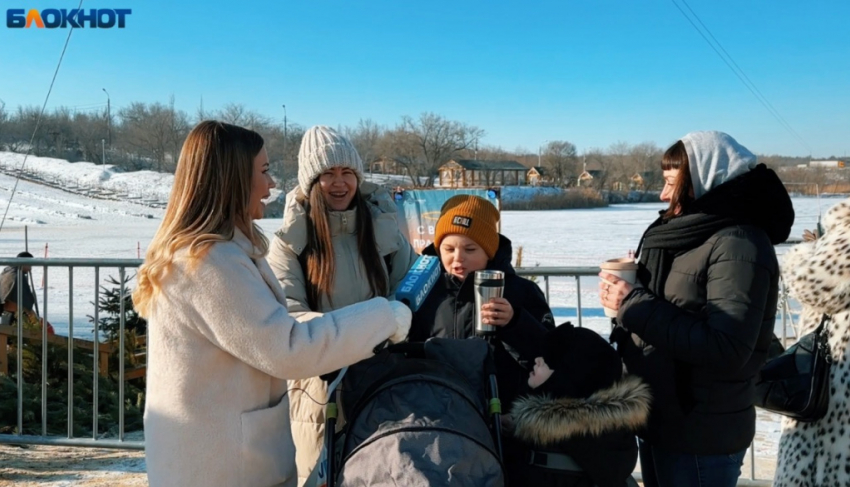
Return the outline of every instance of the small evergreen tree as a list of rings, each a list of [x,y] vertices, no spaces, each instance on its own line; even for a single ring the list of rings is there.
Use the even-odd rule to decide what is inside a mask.
[[[113,276],[108,276],[107,281],[112,287],[101,286],[102,291],[98,305],[100,313],[98,320],[100,330],[106,332],[109,340],[117,340],[120,326],[121,308],[121,302],[124,301],[124,308],[125,330],[138,336],[146,334],[147,321],[139,315],[134,308],[131,295],[133,290],[127,285],[135,275],[125,276],[123,284],[125,294],[121,296],[121,283]],[[88,315],[89,321],[94,323],[94,317]]]

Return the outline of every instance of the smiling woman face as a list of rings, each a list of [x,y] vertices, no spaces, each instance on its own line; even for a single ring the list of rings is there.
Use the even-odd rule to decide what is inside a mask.
[[[345,167],[334,167],[325,171],[320,175],[318,183],[326,203],[330,210],[335,211],[343,211],[348,209],[355,195],[358,185],[358,181],[356,173],[351,168]]]
[[[255,220],[263,218],[265,205],[262,201],[270,196],[270,189],[275,188],[275,183],[269,173],[269,161],[266,149],[264,147],[255,158],[253,165],[252,186],[249,207],[249,213],[251,218]]]

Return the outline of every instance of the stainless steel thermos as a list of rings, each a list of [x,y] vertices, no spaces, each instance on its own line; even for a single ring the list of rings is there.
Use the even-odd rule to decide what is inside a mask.
[[[474,272],[475,318],[475,331],[477,335],[491,335],[495,333],[496,329],[495,325],[482,323],[481,310],[482,305],[488,303],[491,298],[503,297],[504,281],[504,272],[493,270],[482,270]]]

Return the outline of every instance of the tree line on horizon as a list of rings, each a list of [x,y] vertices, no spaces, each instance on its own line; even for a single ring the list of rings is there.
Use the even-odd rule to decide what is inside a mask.
[[[40,111],[38,106],[19,106],[12,110],[0,101],[0,150],[31,153],[36,156],[114,165],[127,171],[146,170],[174,172],[181,147],[189,131],[200,120],[213,119],[249,128],[264,136],[273,175],[281,180],[293,180],[297,173],[297,153],[305,127],[297,123],[284,123],[235,103],[226,104],[221,109],[206,111],[201,107],[193,116],[176,107],[172,96],[168,103],[133,102],[110,113],[105,110],[79,111],[66,107],[59,107],[43,114],[37,133],[33,136]],[[423,113],[419,117],[403,116],[395,126],[383,126],[370,119],[361,119],[356,126],[337,126],[354,142],[369,172],[375,162],[392,162],[379,167],[394,167],[396,173],[407,177],[411,186],[431,186],[442,165],[451,160],[467,159],[488,160],[514,160],[528,167],[542,167],[548,184],[563,187],[577,186],[578,176],[587,169],[595,175],[586,185],[600,190],[620,188],[636,175],[641,175],[643,189],[659,191],[662,180],[659,164],[664,149],[652,142],[634,144],[618,141],[605,148],[592,148],[579,154],[573,141],[552,139],[535,154],[521,148],[511,150],[492,145],[479,145],[486,132],[481,128],[432,113]],[[794,167],[809,162],[807,157],[759,156],[760,160],[773,168]],[[797,172],[794,177],[815,183],[824,177],[822,171]]]

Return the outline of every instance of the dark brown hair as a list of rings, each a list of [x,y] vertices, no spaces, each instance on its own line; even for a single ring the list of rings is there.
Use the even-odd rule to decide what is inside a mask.
[[[668,209],[664,214],[664,218],[671,218],[677,215],[677,209],[683,209],[692,201],[693,185],[691,178],[689,167],[689,161],[686,149],[683,142],[679,140],[669,148],[663,155],[661,165],[662,170],[670,170],[675,169],[679,170],[675,183],[674,189]]]
[[[335,258],[328,216],[329,211],[319,184],[314,183],[310,191],[307,210],[308,243],[305,251],[306,255],[305,280],[307,299],[309,308],[314,311],[320,311],[322,296],[326,297],[329,304],[333,307],[331,294],[333,289],[335,276]],[[386,296],[388,292],[388,277],[381,263],[382,259],[378,252],[375,237],[372,216],[367,202],[358,189],[352,201],[356,214],[356,231],[359,257],[363,262],[373,297],[378,296]]]

